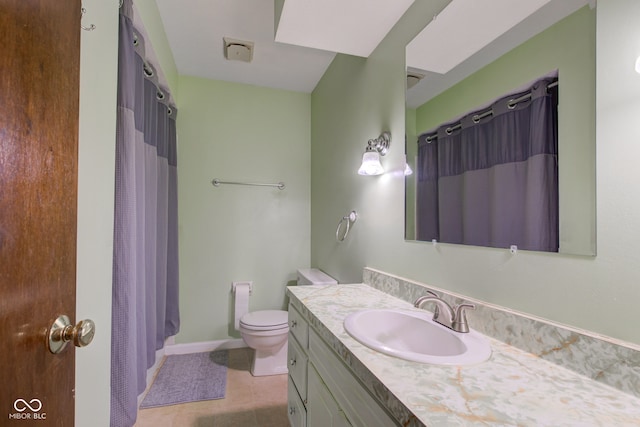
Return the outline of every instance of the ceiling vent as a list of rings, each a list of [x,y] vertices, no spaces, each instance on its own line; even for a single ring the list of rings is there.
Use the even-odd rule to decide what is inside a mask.
[[[409,89],[418,84],[420,80],[422,80],[425,76],[426,75],[414,72],[410,72],[408,73],[407,74],[407,89]]]
[[[244,41],[225,37],[223,38],[224,46],[224,55],[227,60],[236,60],[246,62],[251,62],[253,55],[254,42]]]

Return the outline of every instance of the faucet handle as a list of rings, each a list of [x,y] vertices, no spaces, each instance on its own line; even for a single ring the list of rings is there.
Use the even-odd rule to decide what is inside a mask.
[[[466,308],[472,309],[476,309],[474,304],[463,303],[456,306],[455,310],[454,319],[452,323],[452,329],[458,332],[465,333],[469,332],[469,328],[467,323],[466,312]]]

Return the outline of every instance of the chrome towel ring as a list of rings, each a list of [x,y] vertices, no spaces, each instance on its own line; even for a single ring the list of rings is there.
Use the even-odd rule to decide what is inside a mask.
[[[351,226],[357,219],[357,212],[353,209],[348,215],[343,217],[339,222],[336,231],[335,235],[338,242],[344,241],[348,234],[350,230]]]

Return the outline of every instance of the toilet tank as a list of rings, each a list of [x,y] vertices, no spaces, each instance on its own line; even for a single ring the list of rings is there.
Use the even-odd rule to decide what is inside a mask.
[[[305,285],[322,285],[337,284],[337,281],[330,276],[318,269],[314,268],[308,269],[298,269],[298,277],[297,284],[298,286]]]

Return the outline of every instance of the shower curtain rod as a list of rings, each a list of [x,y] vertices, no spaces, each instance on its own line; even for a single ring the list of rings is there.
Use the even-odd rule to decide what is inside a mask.
[[[531,93],[527,93],[517,98],[512,99],[508,102],[508,106],[512,108],[519,103],[523,101],[527,100],[531,98]],[[482,119],[489,116],[493,115],[493,111],[494,110],[490,109],[482,113],[474,115],[472,119],[474,123],[478,123]],[[462,124],[459,122],[452,126],[448,127],[445,131],[449,136],[453,132],[457,130],[462,128]],[[426,142],[429,143],[437,138],[437,133],[426,137]],[[548,89],[558,86],[558,81],[556,80],[548,85],[547,88]]]

